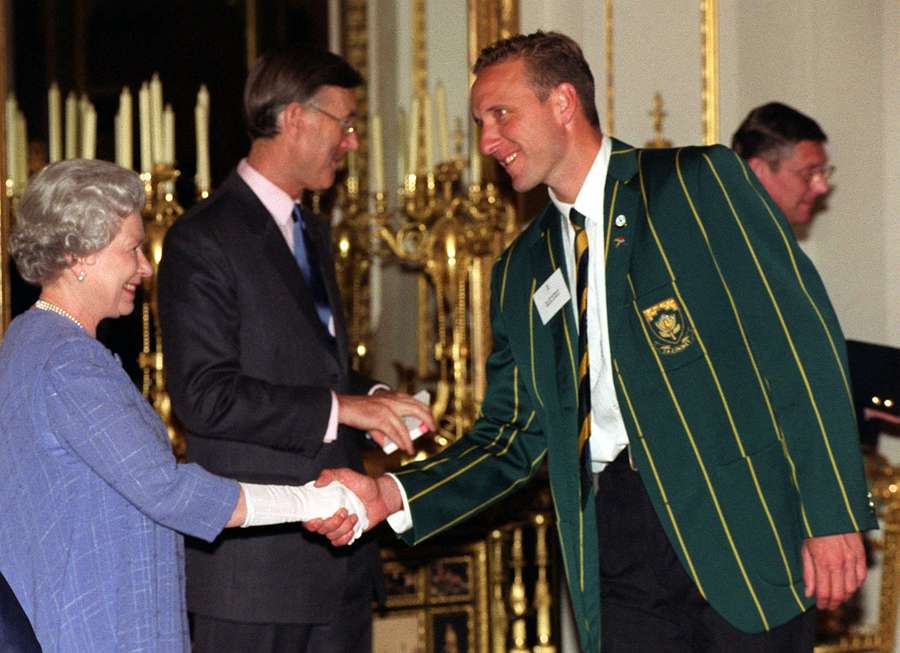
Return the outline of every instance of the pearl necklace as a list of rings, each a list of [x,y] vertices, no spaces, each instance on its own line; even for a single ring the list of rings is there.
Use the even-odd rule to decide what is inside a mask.
[[[68,319],[83,329],[85,329],[83,324],[67,311],[52,303],[42,299],[38,299],[34,304],[35,308],[55,313]]]

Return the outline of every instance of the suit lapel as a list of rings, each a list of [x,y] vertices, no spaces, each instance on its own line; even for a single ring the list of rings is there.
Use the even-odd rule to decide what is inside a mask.
[[[347,360],[348,356],[347,347],[346,331],[340,295],[335,276],[335,270],[331,237],[326,218],[315,214],[311,219],[307,219],[307,226],[312,243],[315,248],[321,275],[324,282],[335,327],[335,338],[339,360]],[[330,340],[330,336],[323,325],[322,334]]]
[[[270,213],[235,171],[225,183],[233,186],[236,193],[247,207],[243,214],[250,231],[258,236],[263,252],[263,261],[268,263],[281,280],[301,312],[308,318],[324,350],[336,353],[333,342],[325,327],[318,318],[313,299],[295,259],[282,234]],[[333,285],[333,273],[323,274],[334,314],[333,290],[329,286]],[[320,229],[313,230],[317,238],[321,238]],[[328,261],[332,259],[328,249]]]
[[[609,331],[614,332],[618,330],[619,323],[625,313],[623,308],[629,300],[627,277],[630,267],[632,249],[637,231],[636,226],[642,215],[641,198],[638,175],[637,149],[612,138],[612,152],[605,187],[604,212],[604,224],[606,263],[606,290]]]
[[[533,297],[529,297],[532,333],[534,338],[534,366],[538,389],[544,400],[551,408],[558,407],[561,412],[574,411],[576,407],[577,387],[575,380],[575,357],[577,353],[577,333],[570,301],[563,306],[544,324],[534,304]],[[535,290],[541,287],[557,269],[561,270],[564,281],[568,285],[565,258],[563,251],[560,214],[551,202],[538,218],[529,251],[531,260],[532,282]],[[571,298],[575,296],[574,289],[570,289]]]

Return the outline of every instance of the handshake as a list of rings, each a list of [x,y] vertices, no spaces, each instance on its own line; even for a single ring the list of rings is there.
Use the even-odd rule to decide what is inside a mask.
[[[335,480],[323,486],[316,488],[314,480],[303,486],[240,484],[246,505],[246,517],[241,526],[245,527],[269,525],[299,521],[303,522],[320,521],[330,518],[337,518],[351,522],[351,537],[347,543],[352,543],[366,530],[369,524],[365,505],[358,497],[339,481]]]
[[[240,484],[246,512],[242,527],[269,525],[301,521],[309,531],[323,534],[336,546],[350,544],[389,515],[402,509],[403,501],[396,481],[386,476],[373,479],[349,469],[324,470],[317,479],[302,486]],[[429,394],[423,391],[414,396],[380,390],[369,396],[338,395],[339,422],[368,431],[373,440],[388,454],[401,448],[408,453],[413,453],[412,441],[420,435],[435,428],[434,420],[428,408]]]

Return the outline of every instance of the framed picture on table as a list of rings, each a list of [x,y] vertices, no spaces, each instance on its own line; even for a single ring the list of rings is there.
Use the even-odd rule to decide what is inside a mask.
[[[429,643],[428,653],[475,653],[475,634],[474,611],[471,605],[459,605],[430,609],[429,616],[428,639]]]
[[[386,607],[393,607],[420,605],[424,603],[425,597],[425,568],[421,565],[398,561],[387,561],[383,565],[386,595]]]
[[[470,601],[473,597],[474,576],[472,566],[472,556],[468,555],[440,558],[431,562],[428,568],[429,599],[431,603],[444,603]]]

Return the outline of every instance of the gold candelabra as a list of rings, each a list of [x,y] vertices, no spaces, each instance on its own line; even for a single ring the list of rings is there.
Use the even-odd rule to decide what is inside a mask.
[[[158,306],[158,273],[165,235],[173,223],[184,211],[174,196],[174,183],[180,173],[170,164],[156,164],[151,173],[142,173],[141,178],[144,183],[146,199],[143,214],[147,252],[152,268],[152,275],[142,280],[143,296],[141,308],[142,324],[142,350],[138,357],[138,364],[142,371],[142,393],[152,404],[166,426],[171,444],[177,457],[183,457],[186,447],[185,439],[175,423],[170,398],[165,388],[164,365]]]
[[[439,444],[444,445],[459,438],[471,426],[484,392],[484,364],[489,343],[487,302],[489,291],[486,271],[493,259],[515,235],[514,207],[503,201],[494,185],[471,184],[463,188],[461,175],[464,165],[459,153],[451,161],[443,162],[424,174],[408,174],[402,183],[400,217],[396,222],[384,207],[383,198],[376,195],[374,212],[370,217],[377,240],[375,253],[420,270],[417,319],[417,373],[420,382],[435,384],[435,397],[432,408],[439,425]]]

